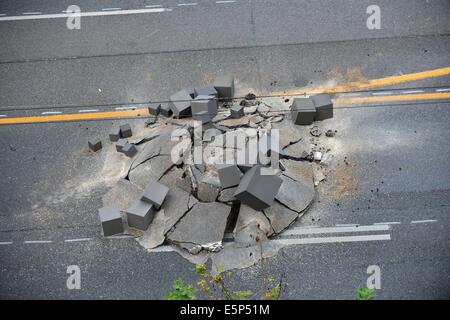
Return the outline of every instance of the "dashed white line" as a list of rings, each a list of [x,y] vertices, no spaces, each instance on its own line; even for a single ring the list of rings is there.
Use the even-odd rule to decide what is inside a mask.
[[[359,224],[335,224],[336,227],[355,227],[359,226]]]
[[[362,232],[379,231],[385,231],[391,228],[387,225],[370,225],[372,226],[346,227],[337,227],[315,228],[299,228],[295,229],[287,230],[281,234],[282,236],[289,235],[304,235],[315,234],[338,233]]]
[[[136,109],[136,107],[116,107],[115,110],[132,110]]]
[[[13,243],[14,242],[0,242],[0,245],[9,245]]]
[[[358,93],[343,93],[339,95],[342,97],[352,97],[359,96],[362,94]]]
[[[59,114],[63,113],[59,111],[45,111],[47,112],[43,112],[40,114],[44,115]]]
[[[35,241],[24,241],[24,244],[37,244],[52,243],[52,241],[50,240],[37,240]]]
[[[0,113],[0,117],[7,117],[7,115],[1,114]]]
[[[103,11],[115,11],[122,10],[122,8],[102,8]]]
[[[397,222],[396,221],[392,222],[382,222],[374,223],[374,225],[396,225],[401,224],[401,222]]]
[[[378,241],[391,240],[390,234],[382,234],[380,235],[373,235],[353,236],[331,237],[306,238],[294,239],[282,239],[272,240],[278,243],[286,245],[303,244],[309,244],[332,243],[355,242]]]
[[[177,4],[177,6],[195,6],[198,4],[196,3],[180,3],[182,4]]]
[[[112,236],[106,237],[109,239],[133,239],[136,237],[129,235],[123,235],[121,236]]]
[[[65,242],[76,242],[89,241],[93,239],[91,238],[80,238],[76,239],[67,239],[63,241]]]
[[[394,93],[392,91],[388,91],[386,92],[373,92],[372,95],[390,95]]]
[[[406,91],[402,91],[403,94],[407,94],[418,93],[422,93],[425,91],[423,90],[410,90]]]
[[[224,0],[222,1],[216,1],[216,4],[220,4],[233,3],[237,1],[233,0]]]
[[[442,89],[437,89],[434,91],[439,92],[445,92],[450,91],[450,88],[444,88]]]
[[[97,112],[100,110],[96,109],[82,109],[84,110],[80,110],[77,112],[82,113]]]
[[[430,220],[415,220],[411,221],[411,224],[428,223],[430,223],[437,222],[437,220],[428,219]]]
[[[41,12],[24,12],[23,15],[40,15],[43,13]]]
[[[155,4],[157,5],[147,5],[144,7],[149,8],[159,8],[163,6],[159,4]]]

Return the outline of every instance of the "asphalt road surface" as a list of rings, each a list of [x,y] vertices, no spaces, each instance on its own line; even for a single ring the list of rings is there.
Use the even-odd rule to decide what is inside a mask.
[[[368,30],[366,8],[372,1],[248,1],[172,1],[82,1],[78,4],[83,11],[93,15],[81,18],[81,30],[67,30],[65,18],[54,17],[73,3],[62,1],[1,1],[0,13],[0,119],[21,116],[36,116],[46,112],[76,113],[82,110],[105,110],[155,100],[164,100],[177,89],[209,82],[222,69],[235,75],[238,93],[269,94],[307,85],[320,85],[335,77],[345,80],[364,80],[450,67],[450,8],[447,1],[378,1],[381,11],[381,30]],[[289,284],[282,297],[289,299],[353,299],[355,288],[366,284],[368,266],[377,265],[381,271],[381,288],[375,292],[379,299],[441,299],[450,297],[450,172],[447,167],[450,156],[450,100],[432,96],[400,105],[388,100],[373,105],[364,103],[351,108],[336,109],[334,118],[323,122],[321,126],[339,131],[329,142],[339,164],[334,175],[319,187],[317,201],[304,217],[293,226],[301,236],[279,238],[293,243],[265,262],[264,273],[277,277],[284,273]],[[101,171],[101,154],[88,153],[86,142],[91,136],[106,135],[112,123],[132,122],[136,126],[142,126],[142,119],[126,120],[110,120],[0,125],[0,204],[0,299],[52,298],[160,298],[169,290],[173,279],[181,277],[190,282],[196,281],[191,264],[174,252],[146,252],[132,237],[104,238],[100,235],[97,213],[107,186],[92,179]],[[426,92],[442,95],[450,89],[450,75],[438,76],[377,87],[388,96]],[[257,266],[234,272],[232,287],[257,290],[261,267]],[[81,270],[81,290],[67,290],[68,265],[78,265]],[[367,236],[373,241],[341,242],[342,235]],[[305,227],[326,228],[312,238],[301,234]],[[366,232],[356,231],[356,226],[382,226]],[[334,227],[349,227],[345,233],[331,233]],[[117,12],[146,9],[153,11],[125,14]],[[369,90],[364,95],[379,96],[380,92]]]

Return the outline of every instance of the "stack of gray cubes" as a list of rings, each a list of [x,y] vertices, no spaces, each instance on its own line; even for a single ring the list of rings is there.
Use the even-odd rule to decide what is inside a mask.
[[[122,217],[119,209],[114,207],[108,207],[106,206],[99,209],[99,215],[101,223],[104,237],[109,236],[125,232],[124,231]]]
[[[170,97],[169,107],[175,117],[178,118],[187,116],[191,115],[191,102],[192,98],[188,90],[184,89],[176,93]]]

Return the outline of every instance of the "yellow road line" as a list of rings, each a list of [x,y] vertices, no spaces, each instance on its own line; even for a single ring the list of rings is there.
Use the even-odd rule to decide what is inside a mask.
[[[35,123],[44,122],[54,122],[67,121],[88,120],[99,119],[120,118],[125,117],[148,116],[149,114],[148,109],[144,108],[139,108],[141,109],[100,112],[85,113],[69,114],[53,115],[41,116],[17,117],[7,118],[0,118],[0,125],[5,124]]]
[[[450,92],[444,92],[442,93],[433,93],[411,94],[400,95],[382,96],[355,97],[347,97],[332,99],[335,103],[340,105],[347,104],[359,104],[372,103],[383,102],[406,101],[414,101],[429,100],[450,99]]]
[[[446,68],[441,68],[414,73],[392,76],[364,81],[360,81],[338,84],[333,87],[306,87],[302,89],[294,89],[290,90],[273,92],[274,95],[293,95],[306,93],[310,94],[323,92],[328,93],[334,93],[358,90],[387,86],[430,78],[450,75],[450,67],[444,67]]]

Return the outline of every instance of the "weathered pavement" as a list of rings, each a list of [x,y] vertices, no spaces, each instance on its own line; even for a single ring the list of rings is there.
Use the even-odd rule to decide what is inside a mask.
[[[338,130],[336,137],[329,139],[340,163],[333,181],[327,181],[319,192],[322,198],[295,227],[308,225],[330,227],[341,224],[371,225],[375,223],[395,222],[387,232],[374,232],[368,234],[390,234],[391,240],[367,242],[292,245],[266,262],[267,273],[276,276],[285,271],[288,284],[285,298],[353,298],[355,288],[365,283],[367,266],[379,264],[382,274],[382,289],[377,291],[378,298],[448,298],[449,232],[448,208],[449,204],[448,144],[450,112],[446,100],[439,103],[411,102],[405,106],[364,108],[336,110],[334,119],[325,121],[323,127]],[[112,120],[81,122],[0,126],[1,173],[3,181],[0,194],[2,204],[0,242],[1,269],[0,294],[1,298],[159,298],[168,290],[173,279],[183,277],[193,282],[192,265],[173,252],[146,253],[134,239],[102,239],[99,234],[97,211],[108,181],[85,185],[82,181],[100,171],[94,156],[87,152],[86,141],[92,135],[106,136]],[[219,49],[173,52],[115,56],[23,63],[4,63],[0,65],[1,78],[2,114],[17,114],[10,106],[33,106],[45,104],[81,105],[86,108],[107,103],[126,103],[164,97],[181,87],[206,82],[220,69],[227,69],[236,76],[243,91],[268,92],[306,85],[311,81],[318,85],[334,76],[351,80],[360,73],[369,78],[448,67],[450,43],[444,27],[434,24],[425,34],[411,28],[411,34],[391,33],[397,38],[363,39],[345,39],[331,33],[342,42],[300,43],[302,39],[292,39],[292,44],[276,43],[268,47],[237,48],[239,43]],[[82,272],[82,290],[66,289],[66,267],[73,264],[79,265]],[[258,267],[236,272],[235,285],[253,287],[258,277]],[[400,88],[449,86],[449,76],[396,85]],[[23,50],[38,56],[18,57],[24,59],[53,57],[43,49],[56,46],[43,42],[34,50]],[[5,52],[4,61],[16,58],[15,51]],[[79,48],[72,52],[60,51],[61,56],[77,56]],[[448,11],[437,6],[432,14],[438,11],[448,18]],[[311,42],[327,41],[316,35]],[[340,236],[335,234],[320,234],[313,237]],[[102,55],[88,50],[87,55]],[[363,9],[361,19],[365,29]],[[71,113],[81,108],[71,108]]]

